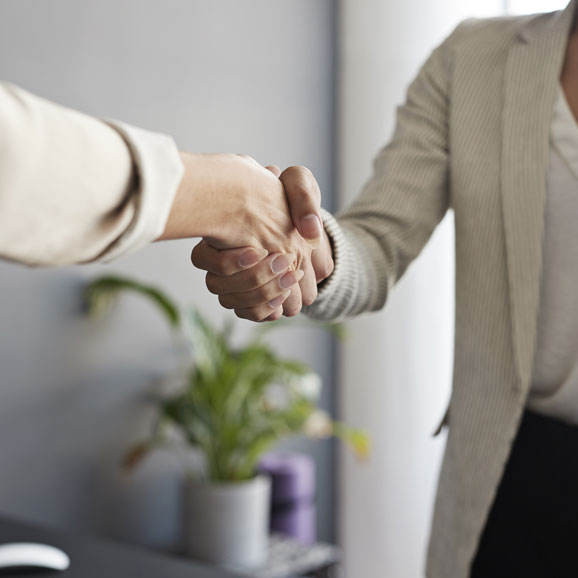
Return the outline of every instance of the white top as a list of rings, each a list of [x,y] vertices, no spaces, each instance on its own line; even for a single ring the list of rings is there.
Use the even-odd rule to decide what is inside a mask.
[[[543,264],[540,306],[533,380],[528,402],[528,408],[578,425],[578,125],[560,87],[558,98],[554,108],[550,139],[550,159],[547,180],[547,195],[545,213],[545,230],[543,242]]]

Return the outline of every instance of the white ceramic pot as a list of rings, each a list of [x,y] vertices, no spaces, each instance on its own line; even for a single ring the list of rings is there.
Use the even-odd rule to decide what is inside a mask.
[[[204,483],[189,481],[186,488],[185,519],[185,543],[187,554],[192,558],[225,567],[240,569],[250,569],[258,566],[266,560],[269,524],[271,484],[268,477],[261,475],[247,482],[217,483]]]

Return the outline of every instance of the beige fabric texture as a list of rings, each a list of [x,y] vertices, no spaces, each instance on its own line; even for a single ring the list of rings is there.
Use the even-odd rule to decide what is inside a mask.
[[[163,231],[183,170],[178,151],[171,138],[116,122],[107,123],[50,102],[8,83],[0,83],[0,257],[33,266],[54,266],[116,258],[144,246],[159,237]]]
[[[409,89],[406,103],[399,108],[395,136],[376,158],[373,176],[357,200],[337,220],[325,213],[325,225],[335,244],[337,268],[307,313],[316,319],[340,318],[382,308],[392,287],[421,250],[448,209],[455,212],[456,242],[456,302],[454,374],[448,421],[448,438],[438,488],[426,570],[428,578],[466,578],[524,410],[532,375],[540,291],[543,228],[551,119],[574,9],[575,0],[564,11],[542,15],[468,21],[460,25],[430,57]]]

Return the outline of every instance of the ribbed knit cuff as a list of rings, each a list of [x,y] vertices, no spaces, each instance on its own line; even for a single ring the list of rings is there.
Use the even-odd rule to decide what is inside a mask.
[[[322,217],[325,230],[330,238],[333,246],[334,271],[319,291],[318,296],[313,304],[303,309],[305,314],[314,319],[335,319],[343,316],[347,313],[347,309],[357,291],[359,279],[357,262],[355,258],[355,251],[350,241],[337,220],[328,211],[321,209]]]

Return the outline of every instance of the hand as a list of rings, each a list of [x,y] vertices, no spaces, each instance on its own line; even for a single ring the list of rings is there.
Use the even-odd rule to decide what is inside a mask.
[[[312,249],[295,228],[291,219],[283,186],[276,176],[249,157],[229,154],[200,154],[180,153],[185,171],[163,233],[159,240],[201,236],[215,249],[249,246],[262,249],[269,253],[293,254],[294,258],[289,265],[290,269],[301,270],[305,274],[295,273],[293,288],[285,304],[287,311],[300,311],[302,298],[301,289],[296,283],[302,280],[302,287],[310,293],[316,289],[310,262]],[[308,227],[306,219],[303,226]],[[307,295],[306,300],[313,298]]]
[[[292,256],[275,253],[268,256],[263,252],[247,247],[230,250],[217,250],[204,240],[193,250],[192,259],[195,266],[208,271],[206,282],[210,291],[218,295],[220,303],[227,308],[234,309],[238,316],[256,321],[277,319],[283,314],[290,316],[297,315],[303,304],[310,305],[317,297],[317,284],[327,278],[333,271],[332,249],[329,239],[322,226],[319,213],[320,203],[320,192],[316,181],[310,171],[303,167],[291,167],[282,173],[275,167],[267,167],[283,182],[293,222],[304,238],[317,248],[312,251],[310,263],[304,263],[300,271],[296,273],[289,270]],[[288,287],[300,281],[301,296],[294,285],[290,292]]]
[[[299,262],[310,254],[307,245],[294,227],[290,217],[283,185],[276,176],[249,157],[230,154],[197,154],[181,153],[184,169],[184,175],[174,200],[164,231],[159,240],[180,238],[203,237],[213,246],[220,249],[247,246],[266,249],[270,252],[295,252]]]
[[[306,274],[300,284],[301,291],[304,297],[302,304],[311,305],[317,297],[317,286],[333,272],[334,265],[331,242],[323,226],[320,212],[321,194],[319,186],[312,172],[305,167],[299,166],[288,167],[282,174],[276,166],[266,167],[279,177],[284,187],[292,219],[295,226],[314,249],[311,255],[311,266],[314,274],[310,276]],[[289,310],[285,304],[282,312],[287,316],[295,315],[294,310]]]

